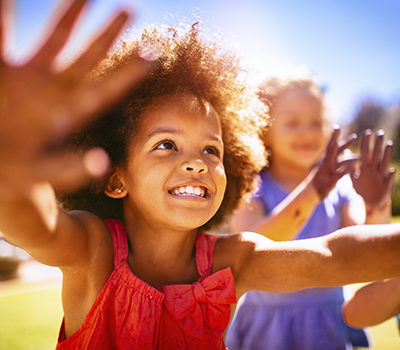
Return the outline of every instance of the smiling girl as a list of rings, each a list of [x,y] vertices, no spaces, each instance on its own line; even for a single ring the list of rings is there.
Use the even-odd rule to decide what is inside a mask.
[[[0,152],[1,178],[0,228],[8,240],[23,247],[35,258],[43,263],[60,267],[63,274],[62,298],[64,317],[57,347],[63,349],[224,349],[222,334],[229,321],[231,305],[245,292],[252,289],[280,292],[316,286],[325,286],[390,277],[400,273],[400,264],[396,258],[400,250],[400,225],[352,227],[322,238],[306,241],[277,243],[255,233],[231,234],[221,236],[205,235],[202,230],[221,221],[236,208],[243,196],[253,190],[254,176],[265,163],[264,148],[256,130],[263,125],[264,106],[258,99],[255,91],[244,83],[237,60],[218,45],[202,38],[196,25],[181,33],[173,28],[165,32],[155,28],[145,31],[139,41],[122,45],[91,74],[92,84],[84,96],[91,99],[82,111],[74,102],[81,97],[82,74],[68,75],[68,81],[60,79],[63,75],[51,75],[48,68],[61,48],[57,37],[53,35],[42,53],[47,60],[34,60],[35,64],[15,68],[1,61],[1,68],[8,73],[1,81],[3,94],[16,95],[22,90],[13,83],[16,77],[32,77],[31,72],[37,73],[36,92],[27,106],[16,99],[1,105],[0,143],[8,152]],[[77,113],[87,114],[113,91],[100,86],[114,76],[116,87],[123,84],[127,67],[141,67],[137,57],[150,45],[156,47],[159,54],[152,71],[121,100],[89,123],[83,124]],[[59,111],[68,111],[70,125],[81,126],[65,146],[76,152],[61,162],[54,144],[61,140],[53,134],[66,114]],[[66,194],[83,182],[80,177],[84,171],[100,176],[104,167],[97,164],[105,155],[92,147],[102,147],[110,156],[110,167],[105,176],[93,180],[81,190]],[[68,34],[77,15],[81,1],[76,1],[59,24],[62,34]],[[92,55],[73,66],[80,74]],[[57,206],[55,190],[64,208]],[[17,119],[19,128],[10,127]],[[41,132],[32,134],[32,126]],[[54,113],[47,114],[49,107]]]

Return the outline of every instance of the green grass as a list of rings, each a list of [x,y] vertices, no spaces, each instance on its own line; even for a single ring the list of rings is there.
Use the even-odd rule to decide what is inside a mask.
[[[0,297],[0,350],[54,350],[61,321],[62,313],[60,299],[60,288],[51,288],[42,290],[35,290]],[[400,349],[400,337],[395,320],[391,319],[379,325],[369,329],[372,337],[373,345],[372,349],[377,350],[396,350]]]
[[[61,324],[62,315],[60,289],[58,288],[40,290],[30,290],[0,297],[0,349],[3,350],[54,350],[56,345],[59,328]]]

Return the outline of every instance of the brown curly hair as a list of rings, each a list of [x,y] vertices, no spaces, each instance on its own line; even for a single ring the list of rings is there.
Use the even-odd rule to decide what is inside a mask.
[[[202,229],[207,229],[223,220],[225,216],[231,214],[245,196],[255,190],[255,176],[265,164],[265,151],[258,133],[268,121],[268,110],[258,97],[256,88],[252,88],[243,78],[245,71],[241,68],[239,59],[232,53],[222,47],[217,40],[209,41],[203,35],[197,23],[183,30],[175,28],[159,29],[152,27],[144,30],[140,39],[132,42],[123,42],[93,73],[92,79],[100,79],[137,56],[150,47],[155,48],[159,56],[151,73],[128,93],[126,97],[69,140],[69,146],[80,148],[102,147],[109,154],[111,161],[111,171],[103,180],[93,180],[86,188],[71,194],[58,194],[59,201],[66,210],[76,209],[87,210],[104,219],[109,218],[122,219],[122,200],[109,198],[104,192],[110,177],[116,167],[124,164],[127,159],[128,145],[134,136],[144,110],[148,106],[158,97],[180,93],[190,93],[209,102],[218,114],[221,122],[224,146],[224,164],[227,177],[227,187],[223,201],[218,211]]]

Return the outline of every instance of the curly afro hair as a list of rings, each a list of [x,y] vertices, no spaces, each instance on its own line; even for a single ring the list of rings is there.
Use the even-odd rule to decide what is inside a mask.
[[[85,188],[74,193],[58,194],[59,201],[66,210],[77,209],[89,211],[104,219],[110,218],[123,219],[122,200],[109,198],[104,192],[111,175],[117,166],[123,166],[128,156],[128,146],[133,139],[144,110],[148,106],[158,97],[180,93],[189,93],[210,103],[220,117],[224,146],[224,164],[227,177],[227,187],[223,201],[218,211],[202,229],[208,229],[219,223],[237,207],[245,196],[255,190],[257,173],[265,166],[266,158],[265,149],[258,133],[268,122],[268,108],[258,97],[256,88],[247,84],[244,78],[246,72],[240,65],[240,60],[231,52],[222,48],[219,40],[206,40],[198,23],[183,29],[171,28],[162,29],[151,27],[144,30],[139,40],[124,42],[97,67],[91,78],[102,79],[110,72],[139,56],[150,47],[157,52],[158,57],[153,70],[120,101],[80,131],[69,140],[68,145],[76,150],[101,147],[109,154],[111,161],[111,169],[108,176],[100,180],[94,180]]]

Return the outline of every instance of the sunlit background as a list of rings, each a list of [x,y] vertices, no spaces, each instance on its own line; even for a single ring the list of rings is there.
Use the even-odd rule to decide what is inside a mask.
[[[304,0],[291,1],[287,0],[138,0],[91,0],[81,25],[77,27],[78,40],[73,41],[71,52],[84,41],[116,8],[125,7],[135,11],[136,15],[135,26],[141,26],[147,23],[170,23],[170,14],[195,21],[198,17],[205,23],[207,28],[220,30],[227,43],[236,47],[254,70],[260,73],[257,77],[278,74],[292,74],[296,72],[310,72],[326,87],[331,99],[336,105],[337,118],[341,122],[351,119],[360,100],[371,97],[385,105],[393,104],[400,100],[400,0],[328,0],[324,1]],[[14,0],[15,27],[13,40],[9,41],[9,54],[20,59],[26,56],[37,43],[50,17],[59,6],[68,1],[52,0]]]

